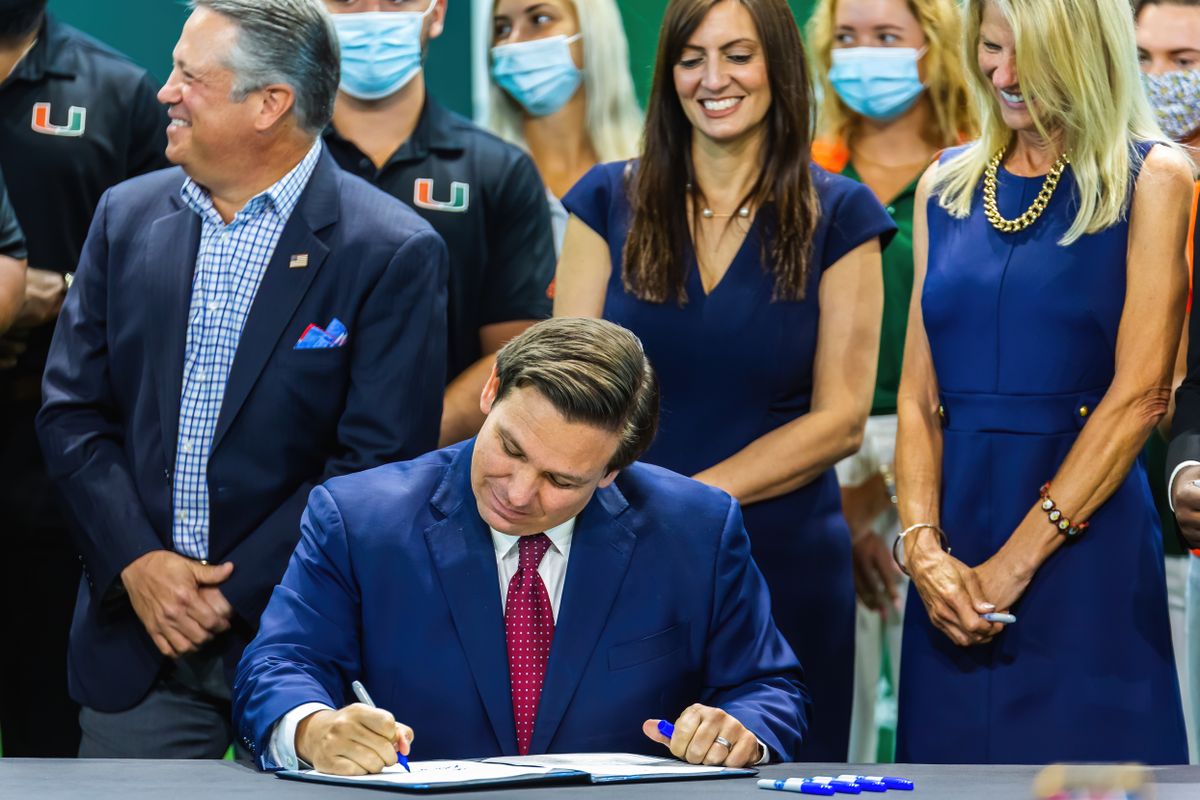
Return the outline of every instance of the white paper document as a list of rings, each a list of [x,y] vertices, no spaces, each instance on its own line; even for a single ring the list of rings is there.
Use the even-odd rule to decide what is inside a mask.
[[[553,769],[534,764],[516,765],[478,761],[431,760],[429,761],[410,761],[411,772],[406,771],[402,765],[386,766],[381,773],[358,776],[333,776],[314,770],[305,771],[306,775],[325,778],[335,778],[339,781],[360,782],[403,786],[408,785],[417,786],[484,781],[507,780],[547,774]]]
[[[686,777],[718,774],[726,770],[720,766],[693,765],[675,759],[624,753],[577,753],[573,754],[553,754],[489,758],[483,763],[512,765],[521,767],[532,766],[562,770],[573,770],[590,774],[593,778],[647,776],[661,777],[672,776]]]

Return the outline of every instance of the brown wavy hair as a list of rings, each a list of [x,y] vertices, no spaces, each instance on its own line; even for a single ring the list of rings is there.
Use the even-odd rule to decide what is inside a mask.
[[[687,43],[712,7],[721,1],[740,2],[750,13],[762,44],[772,101],[764,120],[763,164],[757,180],[737,205],[761,208],[769,201],[774,203],[774,213],[760,214],[764,259],[774,279],[773,300],[803,300],[809,275],[812,240],[820,212],[810,169],[813,101],[805,54],[797,23],[786,0],[670,0],[661,28],[640,161],[627,182],[633,221],[624,247],[622,280],[627,292],[643,300],[662,303],[670,299],[686,303],[687,247],[691,237],[687,204],[678,200],[683,194],[690,199],[694,224],[707,203],[695,178],[691,150],[693,128],[685,115],[674,85],[674,69]]]

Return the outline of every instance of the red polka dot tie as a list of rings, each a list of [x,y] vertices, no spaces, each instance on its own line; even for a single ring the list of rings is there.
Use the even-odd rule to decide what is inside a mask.
[[[519,541],[519,567],[509,584],[506,597],[505,620],[513,709],[520,756],[528,754],[554,632],[554,616],[547,590],[538,572],[538,566],[552,541],[543,533],[521,537]]]

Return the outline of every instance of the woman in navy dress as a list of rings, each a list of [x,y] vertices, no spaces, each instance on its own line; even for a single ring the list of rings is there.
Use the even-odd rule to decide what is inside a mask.
[[[663,407],[659,437],[643,459],[726,490],[743,505],[754,556],[771,589],[775,619],[802,662],[813,706],[803,761],[845,761],[848,742],[852,686],[855,600],[849,539],[832,465],[858,447],[872,398],[882,301],[880,242],[895,227],[869,189],[810,164],[810,101],[804,55],[795,22],[785,0],[671,0],[664,20],[641,160],[597,166],[563,200],[572,214],[557,277],[555,315],[603,316],[637,333],[660,376]]]
[[[945,155],[920,181],[914,230],[917,274],[899,402],[898,480],[904,554],[912,579],[903,640],[897,760],[918,762],[1037,763],[1052,761],[1186,762],[1188,754],[1169,629],[1158,517],[1138,453],[1167,406],[1187,287],[1185,244],[1192,187],[1189,163],[1160,133],[1141,90],[1131,17],[1127,0],[969,0],[966,39],[978,58],[971,76],[983,96],[981,140]],[[984,618],[995,612],[1016,616],[1008,625]]]

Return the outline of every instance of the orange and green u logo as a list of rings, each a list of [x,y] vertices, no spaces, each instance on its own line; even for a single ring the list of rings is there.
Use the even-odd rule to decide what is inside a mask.
[[[420,178],[415,181],[414,188],[414,204],[419,207],[434,210],[457,213],[464,213],[469,209],[470,187],[468,183],[456,181],[451,181],[451,198],[447,201],[434,200],[434,181],[430,178]]]
[[[79,137],[83,135],[86,127],[86,117],[87,111],[85,107],[70,106],[67,125],[56,125],[51,122],[51,104],[47,102],[34,103],[31,124],[32,129],[39,133],[50,135],[68,137]]]

